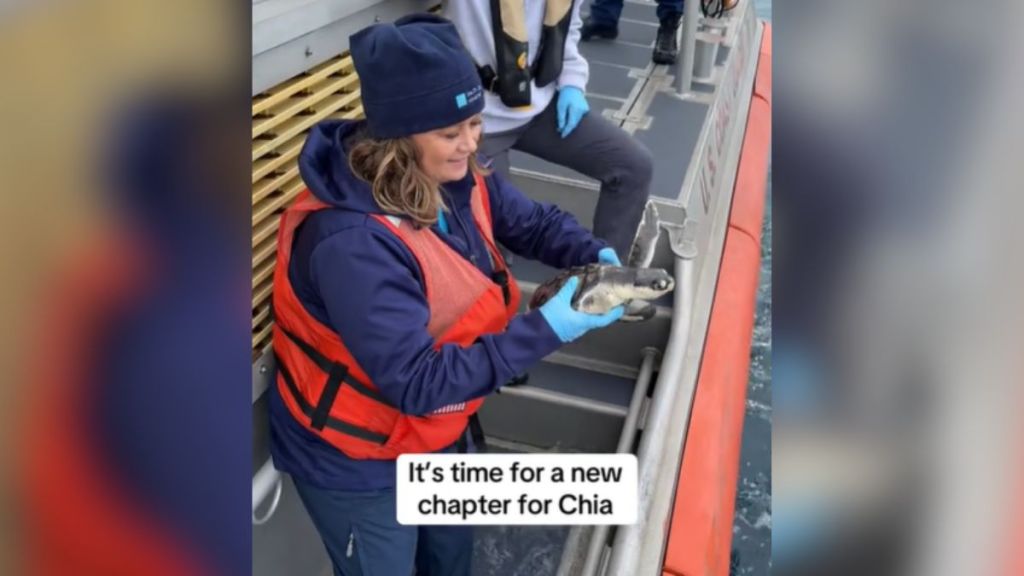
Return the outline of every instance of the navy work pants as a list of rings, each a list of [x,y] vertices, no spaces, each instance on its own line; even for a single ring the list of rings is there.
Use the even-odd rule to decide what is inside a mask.
[[[329,490],[310,485],[297,478],[293,478],[299,494],[323,541],[333,564],[335,576],[411,576],[415,567],[415,576],[466,576],[470,574],[473,545],[472,526],[404,526],[397,523],[395,489],[364,492]]]

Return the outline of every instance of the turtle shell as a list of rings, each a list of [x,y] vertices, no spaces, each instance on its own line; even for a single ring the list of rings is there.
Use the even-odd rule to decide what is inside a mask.
[[[528,309],[532,310],[540,307],[558,293],[567,281],[574,276],[580,278],[577,288],[572,300],[574,309],[579,296],[586,284],[588,277],[594,277],[600,266],[594,263],[589,265],[569,268],[562,271],[554,277],[540,285],[536,288],[528,305]]]

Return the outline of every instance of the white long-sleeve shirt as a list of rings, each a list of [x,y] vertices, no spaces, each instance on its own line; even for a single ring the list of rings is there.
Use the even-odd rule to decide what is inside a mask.
[[[568,37],[566,41],[562,71],[557,81],[540,88],[533,82],[531,88],[531,107],[511,109],[502,103],[496,94],[485,90],[485,108],[483,114],[483,129],[485,134],[493,134],[512,130],[525,124],[546,108],[555,96],[557,89],[566,86],[573,86],[585,91],[589,75],[589,64],[578,52],[581,25],[580,10],[581,0],[576,0],[573,5]],[[478,66],[490,65],[496,70],[496,58],[489,0],[446,0],[442,14],[455,24],[468,51]],[[525,8],[525,21],[528,33],[528,64],[532,65],[538,53],[546,6],[545,0],[522,0]]]

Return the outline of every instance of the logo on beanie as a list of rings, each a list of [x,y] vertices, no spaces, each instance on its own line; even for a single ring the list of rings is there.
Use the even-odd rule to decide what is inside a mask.
[[[478,86],[466,92],[460,93],[455,96],[455,101],[458,109],[462,109],[482,97],[482,88]]]

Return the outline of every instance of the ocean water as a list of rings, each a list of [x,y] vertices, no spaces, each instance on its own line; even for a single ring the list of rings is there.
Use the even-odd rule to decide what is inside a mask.
[[[771,573],[771,541],[772,519],[771,496],[771,436],[772,428],[771,361],[772,339],[771,323],[772,309],[771,279],[772,261],[772,201],[771,168],[769,164],[766,206],[764,218],[760,273],[754,332],[752,342],[740,468],[733,527],[732,560],[729,574],[763,576]],[[772,0],[756,0],[755,5],[759,18],[771,21]]]
[[[771,324],[772,299],[771,292],[772,237],[771,206],[772,195],[771,172],[769,168],[765,217],[763,226],[762,257],[749,371],[746,407],[733,529],[732,562],[730,575],[769,575],[771,570],[771,538],[772,520],[771,497],[771,440],[772,420],[771,377],[772,373],[771,354],[772,341]]]

